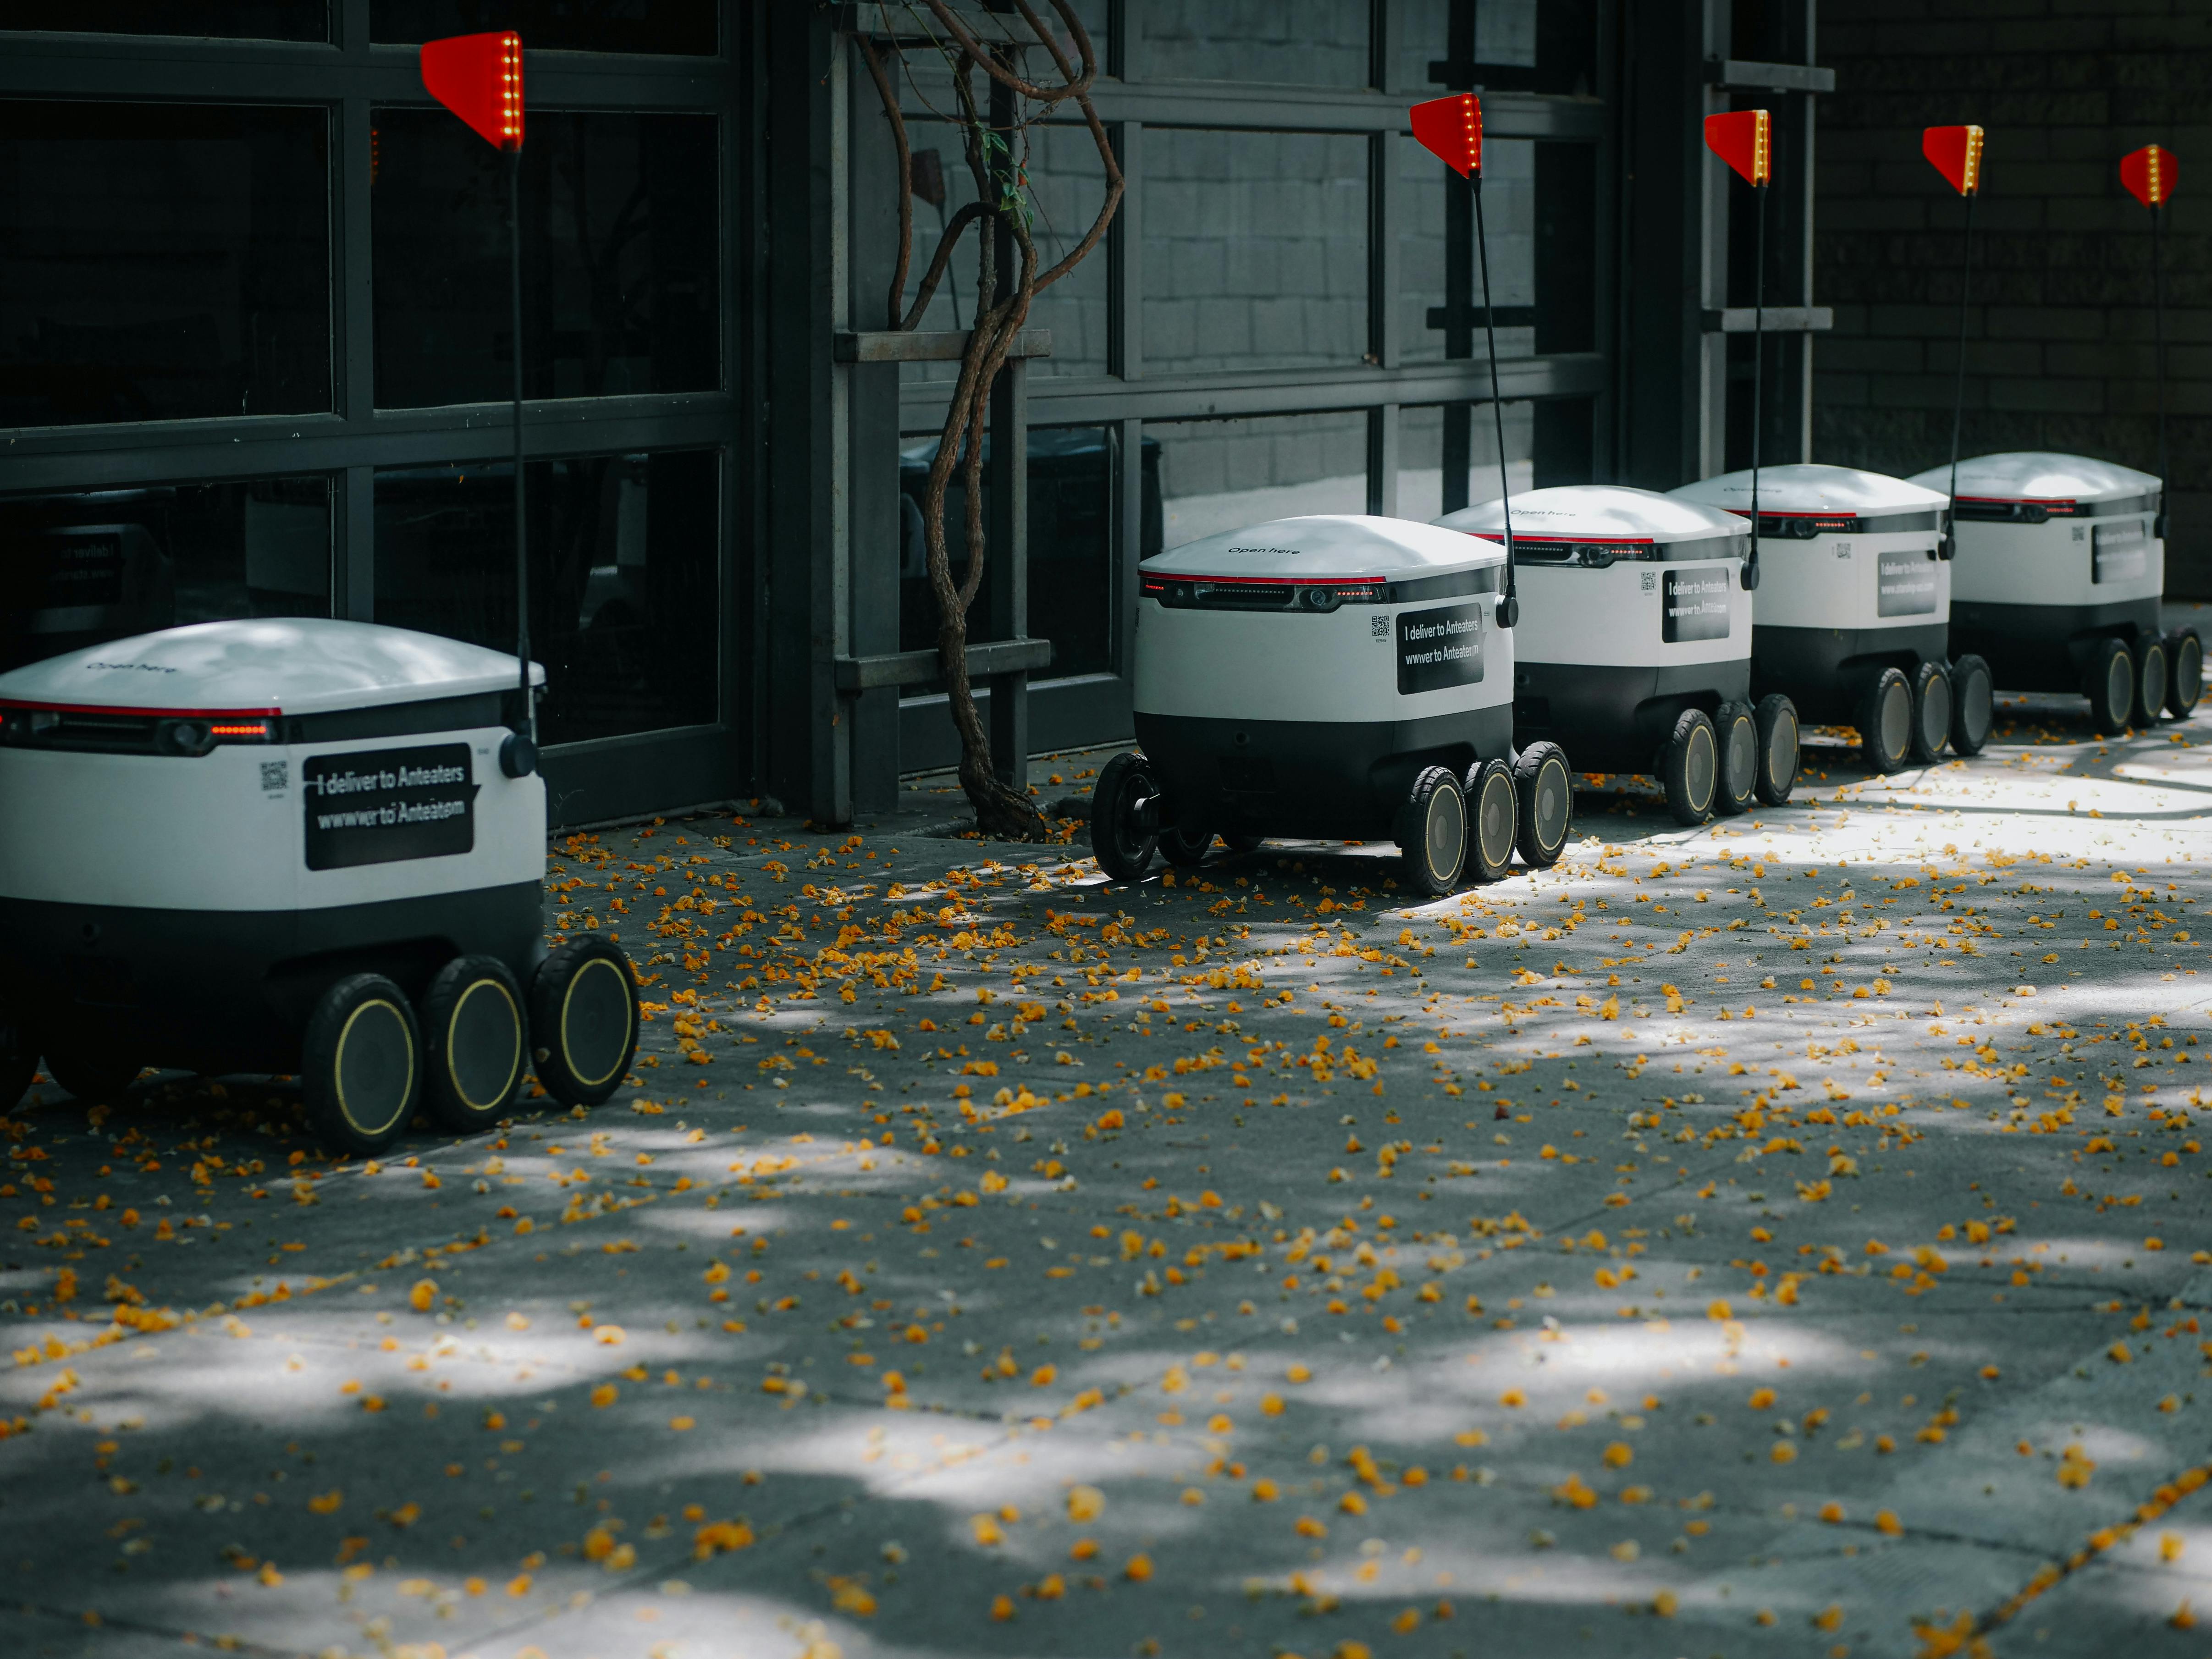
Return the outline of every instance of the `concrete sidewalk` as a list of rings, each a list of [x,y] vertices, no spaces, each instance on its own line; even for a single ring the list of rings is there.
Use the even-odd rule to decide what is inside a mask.
[[[1588,793],[1560,867],[1408,908],[1387,848],[1284,844],[1125,890],[1079,856],[874,830],[830,836],[722,815],[557,844],[547,926],[616,933],[653,979],[635,1084],[592,1115],[526,1116],[495,1137],[415,1139],[378,1164],[326,1159],[282,1086],[164,1079],[111,1113],[42,1089],[12,1120],[1,1310],[17,1364],[0,1374],[0,1651],[131,1656],[196,1646],[264,1653],[526,1656],[1758,1654],[2202,1653],[2212,1592],[2205,1095],[2211,718],[2101,743],[2074,703],[2008,699],[1986,754],[1882,781],[1821,747],[1793,806],[1685,832],[1641,789]]]

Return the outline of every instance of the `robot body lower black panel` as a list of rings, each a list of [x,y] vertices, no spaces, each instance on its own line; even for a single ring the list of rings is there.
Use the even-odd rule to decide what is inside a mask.
[[[1244,833],[1280,838],[1383,839],[1391,836],[1397,811],[1422,768],[1441,764],[1462,777],[1478,759],[1505,756],[1513,738],[1510,708],[1500,704],[1444,715],[1389,722],[1267,721],[1137,713],[1134,733],[1180,823],[1206,826],[1219,833]]]
[[[1996,687],[2008,690],[2075,693],[2081,689],[2081,670],[2087,652],[2100,638],[2118,637],[2130,641],[2160,632],[2160,600],[2151,597],[2101,605],[2005,604],[1954,600],[1951,627],[1954,650],[1980,654],[1989,662]]]
[[[1842,629],[1757,625],[1753,634],[1753,690],[1758,697],[1781,691],[1792,698],[1802,720],[1817,723],[1851,721],[1864,683],[1884,666],[1897,666],[1909,673],[1923,660],[1948,663],[1955,644],[1953,625],[1940,622],[1923,625]]]
[[[1747,698],[1751,678],[1750,663],[1741,659],[1732,661],[1633,666],[1521,661],[1516,667],[1515,735],[1518,747],[1547,739],[1562,746],[1576,771],[1646,773],[1683,709],[1697,706],[1710,714],[1723,702]]]
[[[288,1072],[297,1068],[301,1033],[316,1000],[331,983],[357,971],[383,972],[416,998],[439,968],[459,954],[488,953],[507,963],[526,982],[544,952],[539,883],[528,883],[328,908],[258,911],[198,911],[0,898],[0,933],[9,946],[0,963],[0,989],[29,1012],[34,1030],[64,1030],[122,1044],[146,1063],[203,1072]]]

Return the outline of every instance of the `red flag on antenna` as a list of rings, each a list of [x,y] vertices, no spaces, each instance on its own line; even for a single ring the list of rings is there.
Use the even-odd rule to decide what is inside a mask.
[[[424,43],[420,51],[422,82],[433,97],[489,143],[502,149],[519,149],[523,143],[524,122],[521,42],[518,33],[509,31],[453,37]]]
[[[1768,184],[1771,176],[1771,114],[1767,110],[1759,109],[1707,116],[1703,126],[1707,147],[1744,179],[1754,185]]]
[[[2123,185],[2147,208],[2158,208],[2172,195],[2178,179],[2178,164],[2172,154],[2153,143],[2124,156],[2118,166]]]
[[[1923,155],[1961,196],[1978,193],[1985,132],[1978,125],[1929,127],[1923,132]]]
[[[1463,93],[1424,102],[1410,110],[1412,131],[1418,142],[1463,177],[1481,171],[1482,123],[1480,100],[1474,94]]]

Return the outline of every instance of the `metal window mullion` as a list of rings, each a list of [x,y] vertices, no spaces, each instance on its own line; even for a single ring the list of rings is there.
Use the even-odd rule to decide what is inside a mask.
[[[332,613],[335,617],[364,623],[374,620],[374,467],[356,465],[338,470],[333,482],[331,506],[333,554],[332,586]]]
[[[1125,121],[1108,129],[1124,179],[1124,194],[1109,233],[1109,371],[1125,380],[1135,380],[1142,375],[1143,178],[1144,132],[1140,124]]]
[[[1124,680],[1133,679],[1133,652],[1144,531],[1143,422],[1136,418],[1123,418],[1115,422],[1119,434],[1115,548],[1116,556],[1110,591],[1115,596],[1110,661]]]
[[[1400,333],[1400,242],[1397,221],[1407,205],[1396,183],[1399,135],[1393,131],[1374,134],[1370,142],[1370,207],[1368,217],[1370,292],[1370,348],[1377,364],[1385,368],[1396,368],[1402,356]]]
[[[1368,410],[1368,513],[1393,518],[1398,515],[1398,483],[1401,449],[1401,404],[1390,401]]]

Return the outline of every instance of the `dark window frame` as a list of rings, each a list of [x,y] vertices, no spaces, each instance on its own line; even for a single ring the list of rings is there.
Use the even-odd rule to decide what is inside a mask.
[[[0,495],[43,495],[118,485],[320,474],[332,479],[332,614],[374,621],[372,476],[376,467],[490,459],[512,452],[510,405],[494,402],[380,412],[374,408],[368,197],[371,109],[398,105],[428,106],[412,47],[370,45],[368,0],[335,0],[331,44],[0,30],[0,97],[322,106],[329,112],[333,412],[9,429],[0,449]],[[718,118],[720,387],[707,392],[529,401],[525,406],[526,443],[533,459],[625,451],[714,448],[722,455],[718,557],[720,681],[713,724],[557,746],[546,756],[558,822],[586,822],[683,801],[727,799],[757,788],[765,657],[750,577],[764,515],[756,459],[761,446],[763,331],[755,301],[766,267],[758,125],[766,75],[761,10],[738,0],[720,0],[721,55],[711,58],[525,51],[530,104],[545,109],[698,112]]]
[[[1401,406],[1491,400],[1490,366],[1485,358],[1407,363],[1399,340],[1397,242],[1407,213],[1392,145],[1412,143],[1407,113],[1411,104],[1447,94],[1438,83],[1400,84],[1403,0],[1370,0],[1370,86],[1361,89],[1159,79],[1149,74],[1138,14],[1147,0],[1114,0],[1092,100],[1116,148],[1127,185],[1121,207],[1097,258],[1109,262],[1109,372],[1096,375],[1031,374],[1027,392],[1030,425],[1121,424],[1111,588],[1120,600],[1111,626],[1111,672],[1061,678],[1047,672],[1030,686],[1036,749],[1117,740],[1127,735],[1137,573],[1142,526],[1129,467],[1145,422],[1225,416],[1363,411],[1368,418],[1369,512],[1395,511]],[[1145,134],[1152,127],[1357,134],[1369,141],[1370,207],[1367,234],[1369,362],[1347,367],[1157,374],[1144,362],[1142,260]],[[1482,94],[1486,137],[1586,143],[1594,149],[1595,298],[1591,349],[1498,360],[1498,395],[1504,402],[1587,399],[1591,411],[1593,478],[1613,477],[1620,358],[1618,0],[1595,0],[1595,98],[1501,90]],[[901,385],[898,430],[909,434],[940,428],[947,388],[908,374]],[[949,763],[948,733],[908,720],[902,769]],[[851,79],[854,116],[872,107],[874,91],[860,70]],[[924,111],[908,109],[918,149],[938,123]],[[942,725],[937,698],[909,697],[903,707]]]

